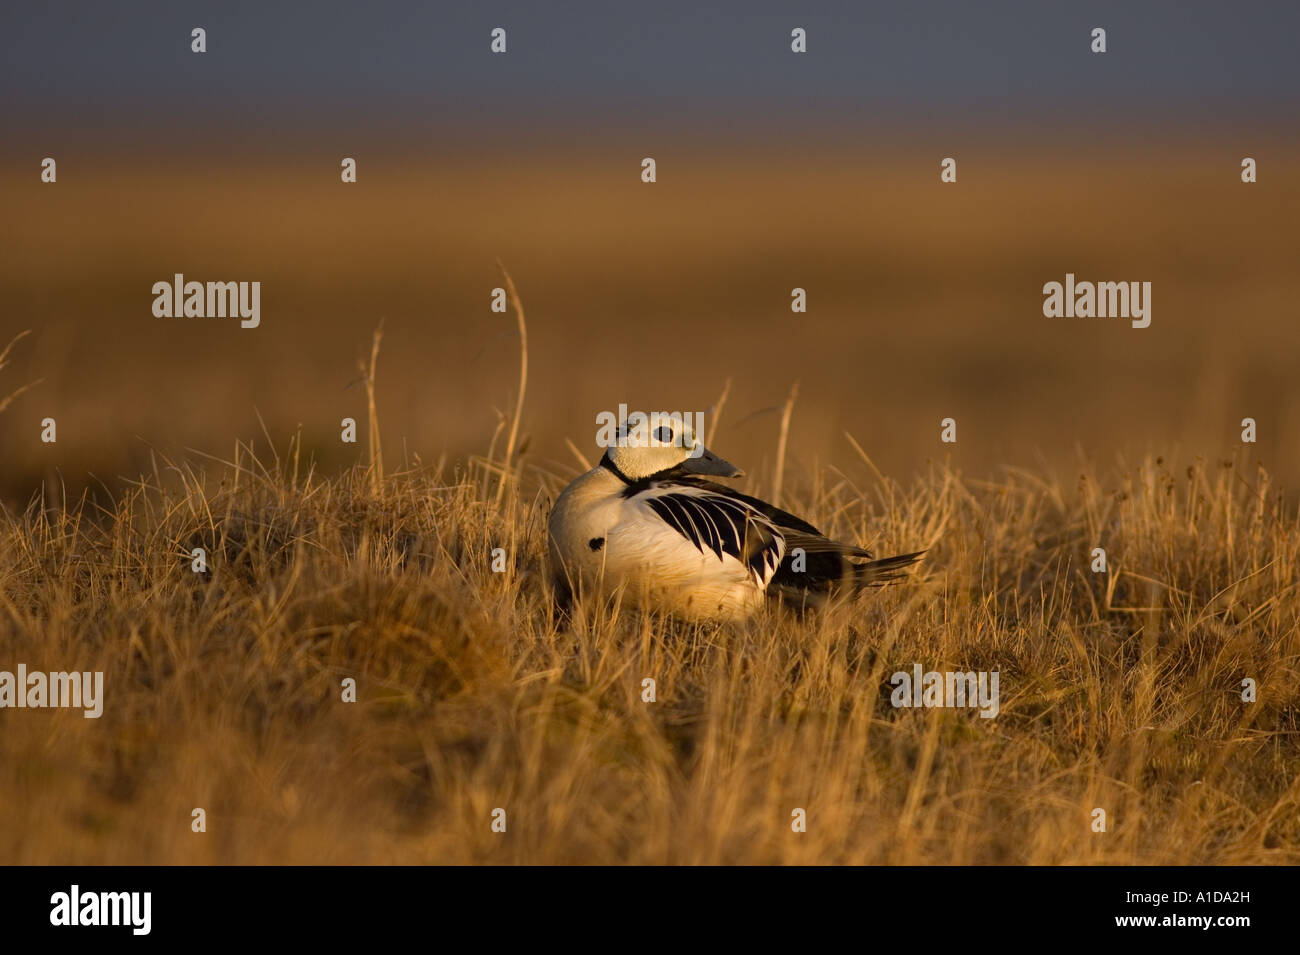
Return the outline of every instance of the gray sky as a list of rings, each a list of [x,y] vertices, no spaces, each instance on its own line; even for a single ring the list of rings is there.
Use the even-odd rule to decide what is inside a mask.
[[[245,116],[273,127],[383,119],[402,124],[427,115],[481,121],[488,116],[632,125],[663,120],[770,122],[776,109],[852,122],[854,115],[953,115],[1015,122],[1045,116],[1117,114],[1136,120],[1250,118],[1290,123],[1300,102],[1299,4],[1290,2],[864,2],[597,3],[275,2],[63,2],[20,4],[9,0],[1,13],[0,103],[13,119],[53,123],[183,125],[206,118]],[[810,52],[799,57],[788,50],[793,26],[807,28]],[[489,30],[506,27],[510,51],[504,56],[489,53]],[[1095,25],[1108,29],[1108,54],[1089,53],[1089,32]],[[191,54],[189,34],[194,25],[208,30],[208,53]]]

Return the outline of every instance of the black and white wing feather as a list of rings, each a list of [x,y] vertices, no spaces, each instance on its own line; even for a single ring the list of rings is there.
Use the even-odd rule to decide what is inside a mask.
[[[900,578],[924,553],[916,552],[878,559],[867,549],[830,540],[810,523],[773,505],[719,484],[688,475],[675,475],[665,479],[652,479],[630,483],[622,494],[645,503],[659,519],[693,544],[700,552],[733,557],[745,567],[757,585],[772,596],[804,603],[826,597],[834,587],[845,583],[854,589],[875,586]]]
[[[757,585],[765,589],[780,566],[786,550],[786,539],[777,525],[759,510],[737,496],[692,484],[651,484],[636,495],[662,520],[693,544],[701,553],[712,552],[721,560],[728,554],[745,566]]]

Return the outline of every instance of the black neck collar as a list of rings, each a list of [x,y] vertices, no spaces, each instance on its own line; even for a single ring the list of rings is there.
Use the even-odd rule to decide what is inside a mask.
[[[599,466],[609,471],[617,477],[626,485],[630,485],[634,483],[631,479],[621,472],[608,456],[604,455],[601,459]]]
[[[622,472],[607,456],[603,456],[599,465],[613,474],[626,486],[622,495],[629,497],[649,487],[657,482],[675,482],[687,485],[697,486],[703,483],[701,479],[687,471],[679,464],[662,470],[651,475],[634,480]]]

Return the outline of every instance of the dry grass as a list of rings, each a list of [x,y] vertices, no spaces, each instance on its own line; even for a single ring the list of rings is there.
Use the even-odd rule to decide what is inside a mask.
[[[0,371],[4,370],[11,362],[11,354],[16,344],[25,337],[30,334],[30,330],[24,330],[13,337],[4,348],[0,350]],[[0,391],[0,413],[4,412],[15,400],[39,382],[24,385],[6,394]]]
[[[0,660],[40,669],[104,670],[107,704],[99,721],[72,711],[6,711],[0,741],[0,861],[85,863],[472,862],[513,863],[1297,863],[1300,859],[1299,530],[1294,509],[1245,463],[1168,467],[1156,461],[1067,482],[1016,472],[997,483],[969,482],[944,465],[906,485],[797,472],[789,503],[834,533],[888,550],[929,543],[928,579],[886,589],[804,621],[776,612],[740,629],[693,627],[602,607],[582,608],[570,625],[553,620],[541,574],[547,505],[567,476],[526,471],[495,506],[499,470],[480,462],[453,476],[431,468],[389,474],[375,495],[364,467],[324,480],[290,452],[200,468],[165,465],[106,509],[45,500],[0,519]],[[918,661],[931,668],[1000,670],[1001,715],[892,709],[887,676]],[[1088,553],[1098,543],[1109,551],[1110,574],[1091,574]],[[201,544],[211,553],[211,574],[191,573],[189,552]],[[1093,834],[1089,811],[1105,807],[1111,831]],[[493,808],[508,809],[508,833],[489,831]],[[1240,681],[1258,680],[1259,702],[1241,703]],[[190,810],[207,809],[208,832],[190,832]],[[342,703],[340,682],[355,676],[360,701]],[[792,808],[808,810],[808,832],[790,832]],[[642,678],[657,680],[658,702],[641,702]],[[491,572],[492,548],[506,548],[507,572]]]
[[[1300,461],[1293,321],[1293,149],[1279,150],[1267,187],[1236,182],[1235,153],[1083,153],[1075,137],[1054,155],[989,153],[956,190],[937,189],[931,154],[881,159],[865,147],[831,158],[681,153],[675,174],[649,192],[613,158],[414,156],[344,190],[308,155],[235,169],[214,162],[111,166],[51,191],[20,171],[4,176],[22,239],[0,263],[7,321],[37,329],[0,375],[0,449],[0,669],[105,671],[103,718],[62,710],[0,710],[0,863],[431,862],[1300,863]],[[777,612],[740,629],[699,628],[596,606],[558,624],[540,574],[548,503],[574,472],[551,459],[587,456],[593,408],[710,407],[709,444],[747,471],[746,487],[880,553],[930,546],[926,576],[801,621]],[[1151,331],[1043,320],[1038,289],[1069,268],[1101,278],[1154,280],[1158,303]],[[171,273],[265,280],[268,316],[254,334],[217,324],[154,320],[147,289]],[[892,709],[888,677],[912,666],[1000,671],[1001,715]],[[533,322],[532,360],[516,367],[511,322],[487,311],[496,254],[516,266]],[[382,382],[375,336],[357,389],[345,355],[386,314]],[[366,462],[337,440],[342,417],[370,422]],[[224,462],[208,457],[261,427],[278,438]],[[961,420],[961,443],[927,467],[947,415]],[[1257,417],[1261,443],[1242,452],[1239,421]],[[791,317],[789,292],[809,287],[810,312]],[[209,550],[210,574],[190,571],[193,547]],[[38,440],[43,417],[58,419],[59,443]],[[1096,545],[1108,550],[1108,574],[1088,569]],[[1111,831],[1092,833],[1092,808],[1106,808]],[[508,832],[489,831],[493,808],[508,809]],[[192,808],[207,809],[208,832],[190,832]],[[808,810],[808,832],[790,832],[793,808]],[[1258,680],[1258,702],[1241,702],[1242,678]],[[641,702],[643,678],[657,680],[657,703]],[[357,679],[359,702],[340,700],[346,677]],[[495,547],[510,555],[505,574],[491,571]]]

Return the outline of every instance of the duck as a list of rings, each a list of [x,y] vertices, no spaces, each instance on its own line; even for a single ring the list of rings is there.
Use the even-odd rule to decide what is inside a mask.
[[[799,610],[822,607],[835,592],[855,592],[905,577],[909,568],[923,557],[924,550],[877,559],[868,549],[829,539],[807,520],[713,480],[743,477],[744,472],[705,447],[680,413],[632,413],[620,426],[597,465],[571,482],[556,499],[548,521],[548,562],[558,606],[567,612],[576,596],[621,591],[626,604],[696,621],[738,622],[751,618],[772,601],[795,605]]]

